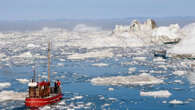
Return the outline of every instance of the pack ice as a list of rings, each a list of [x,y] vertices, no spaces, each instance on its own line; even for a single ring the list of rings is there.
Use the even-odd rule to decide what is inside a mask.
[[[106,77],[99,77],[91,79],[91,83],[95,85],[143,85],[158,84],[163,83],[163,80],[157,78],[153,76],[146,73],[143,73],[139,75],[124,76],[120,76]]]

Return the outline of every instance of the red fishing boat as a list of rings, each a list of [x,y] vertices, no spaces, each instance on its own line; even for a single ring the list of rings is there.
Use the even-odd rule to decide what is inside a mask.
[[[52,88],[50,85],[50,41],[48,44],[48,81],[44,81],[38,82],[35,81],[35,70],[34,73],[34,77],[31,82],[30,81],[28,85],[29,87],[29,93],[28,98],[27,96],[25,100],[25,104],[27,107],[34,108],[41,107],[46,105],[55,103],[61,100],[63,95],[62,94],[60,85],[60,81],[58,80],[54,82],[54,86]]]

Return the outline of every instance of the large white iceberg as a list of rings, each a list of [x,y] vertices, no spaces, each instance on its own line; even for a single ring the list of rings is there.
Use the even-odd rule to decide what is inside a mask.
[[[143,39],[141,40],[146,44],[156,43],[160,43],[179,42],[181,38],[183,35],[179,25],[177,24],[172,24],[169,26],[163,26],[157,27],[157,26],[154,20],[150,19],[149,19],[142,24],[136,20],[133,20],[130,26],[116,25],[114,30],[113,31],[115,35],[121,35],[123,33],[128,33],[128,36],[131,38]]]
[[[183,30],[185,33],[186,37],[182,39],[182,41],[180,42],[172,48],[168,50],[169,55],[172,56],[176,57],[178,56],[183,57],[181,56],[185,57],[189,57],[194,58],[195,56],[195,23],[191,24],[185,27]]]

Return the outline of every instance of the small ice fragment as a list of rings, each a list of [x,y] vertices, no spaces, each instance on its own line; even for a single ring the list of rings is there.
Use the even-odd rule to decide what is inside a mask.
[[[108,88],[109,91],[114,91],[114,88]]]
[[[174,80],[174,83],[184,84],[183,83],[181,80]]]
[[[128,73],[132,73],[132,72],[136,71],[136,68],[134,67],[132,67],[128,69]]]
[[[184,104],[183,101],[178,100],[174,99],[174,100],[168,102],[171,104]]]
[[[171,93],[169,91],[165,90],[163,90],[159,91],[145,92],[141,91],[140,94],[142,96],[152,96],[156,98],[157,97],[163,97],[167,98],[171,96]]]
[[[164,102],[164,104],[168,102],[166,101],[162,101],[163,104]]]
[[[1,82],[0,85],[0,89],[7,88],[11,86],[12,85],[8,82]]]
[[[29,82],[29,80],[27,79],[15,79],[18,81],[23,84],[25,84]]]
[[[62,63],[57,63],[58,66],[64,66],[64,64]]]
[[[180,76],[187,74],[184,72],[186,71],[182,71],[178,70],[179,71],[174,71],[173,74]]]
[[[135,57],[132,59],[140,61],[145,61],[146,59],[146,57]]]
[[[96,63],[91,65],[99,67],[108,66],[108,64],[102,63]]]

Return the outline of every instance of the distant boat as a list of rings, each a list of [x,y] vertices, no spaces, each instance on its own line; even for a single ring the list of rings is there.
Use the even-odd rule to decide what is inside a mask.
[[[30,81],[28,85],[29,87],[29,95],[26,97],[25,102],[26,107],[32,108],[36,108],[41,107],[46,105],[55,103],[61,100],[63,95],[61,91],[60,82],[58,79],[54,84],[54,87],[51,87],[50,78],[50,47],[51,43],[49,41],[48,46],[48,81],[44,81],[38,82],[35,81],[35,70],[34,73],[34,79],[32,79],[31,83]]]
[[[158,50],[154,51],[154,56],[157,57],[161,57],[165,59],[166,57],[166,50]]]

